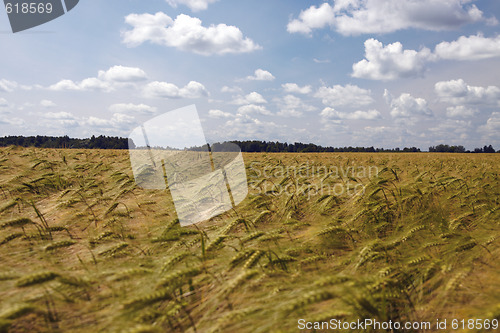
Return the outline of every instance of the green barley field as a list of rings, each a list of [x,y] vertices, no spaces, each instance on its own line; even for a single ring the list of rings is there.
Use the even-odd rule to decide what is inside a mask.
[[[408,322],[465,319],[500,320],[500,154],[378,153],[244,154],[249,188],[249,196],[235,209],[197,225],[180,228],[169,191],[141,189],[134,182],[127,150],[63,150],[8,147],[0,150],[0,332],[299,332],[299,318],[308,322],[372,320]],[[493,330],[460,328],[455,332],[489,332]],[[391,331],[365,328],[367,332]]]

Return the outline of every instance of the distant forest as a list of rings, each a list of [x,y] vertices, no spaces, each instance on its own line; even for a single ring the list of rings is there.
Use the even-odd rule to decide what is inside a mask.
[[[45,136],[12,136],[0,137],[0,147],[11,146],[33,147],[46,148],[90,149],[129,149],[129,143],[127,138],[105,136],[101,135],[85,139],[73,138],[66,136],[59,137]],[[251,141],[230,141],[239,146],[243,152],[297,152],[301,153],[314,152],[421,152],[419,148],[413,147],[397,148],[389,149],[369,147],[325,147],[311,143],[307,144],[297,142],[292,144],[287,143],[260,141],[255,140]],[[475,149],[471,151],[467,150],[461,145],[457,146],[442,144],[429,147],[429,152],[473,153],[500,153],[490,145]],[[224,144],[216,143],[211,146],[219,151],[224,150]]]

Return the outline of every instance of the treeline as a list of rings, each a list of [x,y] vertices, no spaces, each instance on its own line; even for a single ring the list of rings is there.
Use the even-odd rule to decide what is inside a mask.
[[[455,146],[451,146],[444,144],[440,144],[438,145],[429,147],[429,152],[435,152],[462,153],[496,153],[494,152],[500,153],[500,149],[499,151],[495,151],[495,149],[491,146],[493,145],[486,146],[486,145],[482,148],[475,148],[474,150],[470,151],[471,150],[467,150],[461,145]]]
[[[311,144],[296,143],[290,144],[277,142],[255,141],[230,141],[241,147],[242,152],[421,152],[420,148],[412,147],[406,147],[402,149],[398,148],[389,149],[368,147],[324,147],[310,143]],[[495,153],[495,150],[491,145],[480,148],[476,148],[471,151],[465,149],[464,146],[451,146],[444,144],[439,144],[439,145],[429,147],[429,152],[441,152],[464,153]],[[500,154],[500,150],[496,152]]]
[[[85,139],[71,138],[67,136],[57,137],[39,136],[12,136],[0,137],[0,147],[10,146],[12,145],[26,147],[51,148],[86,149],[129,149],[129,143],[127,138],[105,136],[101,135],[97,137],[93,136]],[[307,144],[298,142],[292,143],[270,142],[264,141],[253,140],[251,141],[229,141],[240,147],[242,152],[296,152],[300,153],[317,152],[421,152],[419,148],[413,147],[397,148],[389,149],[369,147],[325,147],[311,143]],[[429,147],[429,152],[475,153],[495,153],[495,149],[491,145],[469,151],[462,146],[451,146],[444,144]],[[225,145],[225,143],[213,143],[212,148],[216,151],[232,150],[231,145]],[[207,149],[202,147],[194,147],[189,150]],[[131,149],[135,147],[133,141]]]
[[[86,139],[70,138],[67,136],[58,137],[44,136],[9,136],[0,138],[0,146],[10,146],[12,145],[26,147],[51,148],[61,148],[84,149],[128,149],[128,139],[117,137],[110,137],[101,135],[97,137],[93,136]]]
[[[398,148],[390,149],[367,147],[341,147],[337,148],[333,147],[325,147],[317,145],[311,143],[307,144],[296,142],[292,144],[276,142],[255,141],[230,141],[233,143],[238,145],[243,152],[297,152],[301,153],[316,152],[420,152],[420,149],[415,147],[408,148],[406,147],[402,149]]]

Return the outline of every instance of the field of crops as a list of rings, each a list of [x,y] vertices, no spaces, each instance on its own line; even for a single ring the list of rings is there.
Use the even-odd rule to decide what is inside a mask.
[[[194,226],[180,228],[170,195],[167,191],[142,189],[135,185],[127,151],[99,150],[53,150],[7,147],[0,150],[0,332],[298,332],[297,320],[327,321],[333,318],[345,321],[370,318],[382,321],[435,321],[439,319],[500,318],[500,154],[377,153],[273,154],[244,154],[249,184],[249,195],[236,209]]]

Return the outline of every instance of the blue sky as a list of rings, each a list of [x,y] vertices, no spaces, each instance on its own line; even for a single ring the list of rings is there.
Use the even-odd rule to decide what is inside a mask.
[[[81,0],[78,6],[62,17],[28,31],[12,34],[5,10],[0,12],[0,135],[68,135],[72,137],[86,137],[99,134],[126,136],[138,125],[167,111],[193,104],[197,107],[207,137],[211,140],[244,140],[251,139],[293,142],[297,141],[336,146],[417,147],[424,149],[440,143],[461,144],[469,149],[489,144],[500,150],[500,24],[500,2],[487,0],[349,0],[321,1],[137,0]]]

